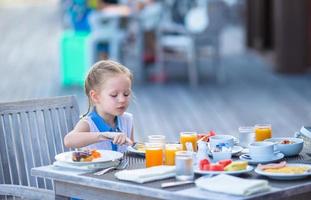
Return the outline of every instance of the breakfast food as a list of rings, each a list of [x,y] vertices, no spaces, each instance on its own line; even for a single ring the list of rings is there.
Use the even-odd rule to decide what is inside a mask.
[[[275,173],[292,174],[301,174],[305,173],[310,170],[311,170],[311,168],[307,166],[291,166],[287,165],[285,161],[283,161],[279,163],[275,163],[264,165],[259,164],[258,167],[260,169],[264,171],[265,172]]]
[[[145,152],[145,145],[141,143],[136,143],[134,146],[135,149],[139,151]]]
[[[208,142],[209,141],[209,137],[214,136],[217,134],[215,132],[211,130],[212,131],[210,131],[207,133],[202,133],[197,135],[197,139],[200,140],[205,141],[203,142]]]
[[[236,171],[245,170],[247,168],[248,162],[244,161],[235,161],[237,162],[233,162],[228,165],[223,169],[226,171]]]
[[[221,160],[216,163],[209,163],[211,162],[207,159],[204,159],[200,161],[199,166],[200,170],[205,171],[239,171],[246,170],[248,165],[248,162],[244,161],[236,161],[234,162],[230,159]]]
[[[281,141],[280,140],[279,144],[294,144],[295,142],[287,139],[285,139]]]
[[[72,154],[72,160],[76,162],[90,162],[94,159],[102,157],[101,156],[100,152],[99,152],[96,150],[88,151],[90,150],[87,150],[83,151],[74,151]]]
[[[294,174],[302,174],[308,171],[309,169],[310,171],[310,168],[305,166],[285,166],[285,167],[273,169],[267,169],[263,170],[266,172],[275,173]]]
[[[258,164],[258,168],[262,170],[271,169],[276,169],[281,168],[286,166],[286,161],[281,161],[283,162],[278,163],[264,164],[266,165],[260,164]]]

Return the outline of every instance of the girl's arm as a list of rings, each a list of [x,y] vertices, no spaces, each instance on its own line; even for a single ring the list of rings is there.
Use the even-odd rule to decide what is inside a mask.
[[[64,145],[68,148],[78,148],[82,147],[95,143],[99,142],[108,138],[100,137],[101,133],[99,131],[98,133],[90,132],[90,128],[88,124],[84,119],[80,120],[72,131],[67,134],[64,138]]]
[[[132,127],[130,138],[133,143],[134,141],[134,127]]]

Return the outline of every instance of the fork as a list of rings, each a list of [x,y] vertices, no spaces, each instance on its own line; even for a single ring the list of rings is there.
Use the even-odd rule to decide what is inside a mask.
[[[126,159],[121,159],[120,163],[116,166],[110,167],[94,173],[94,175],[98,176],[103,175],[111,171],[116,169],[117,170],[125,169],[126,168],[128,164],[128,160]]]
[[[189,184],[195,183],[195,180],[188,180],[184,181],[180,181],[166,182],[161,184],[161,187],[164,188],[179,186]],[[207,174],[209,175],[205,175],[204,178],[211,178],[216,175],[214,174]]]

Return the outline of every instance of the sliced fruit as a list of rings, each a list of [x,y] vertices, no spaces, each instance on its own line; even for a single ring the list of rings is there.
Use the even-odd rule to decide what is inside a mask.
[[[224,167],[222,165],[218,164],[210,164],[209,169],[211,171],[224,171]]]
[[[222,165],[224,168],[228,165],[232,163],[232,160],[230,159],[224,159],[226,160],[221,160],[217,162]]]
[[[245,170],[247,168],[248,162],[244,161],[236,161],[234,162],[233,162],[225,167],[225,169],[224,167],[225,171],[236,171]]]
[[[200,170],[209,171],[210,169],[210,164],[204,164],[202,169]]]
[[[210,164],[210,161],[207,159],[204,159],[200,160],[199,166],[200,170],[203,170],[203,166],[207,164]]]

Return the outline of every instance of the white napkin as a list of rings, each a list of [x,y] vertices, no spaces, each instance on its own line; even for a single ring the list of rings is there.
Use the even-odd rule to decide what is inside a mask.
[[[210,178],[202,177],[196,180],[195,183],[197,187],[216,192],[220,192],[225,193],[237,195],[249,195],[260,192],[267,191],[271,188],[270,187],[267,180],[253,180],[245,179],[224,174],[220,174],[220,175]]]
[[[175,171],[175,166],[168,166],[160,165],[162,166],[157,166],[148,168],[129,170],[125,170],[115,173],[116,178],[120,179],[121,180],[131,181],[139,183],[143,183],[151,181],[163,179],[175,176],[176,172]]]

